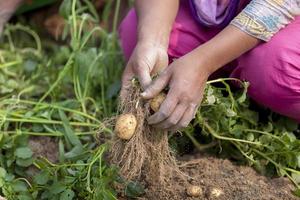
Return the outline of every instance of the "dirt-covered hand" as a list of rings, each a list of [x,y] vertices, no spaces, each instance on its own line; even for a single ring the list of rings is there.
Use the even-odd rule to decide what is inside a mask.
[[[166,48],[163,47],[158,44],[149,42],[147,43],[138,43],[133,52],[131,56],[123,73],[122,82],[121,97],[125,95],[127,91],[127,89],[131,86],[131,82],[133,77],[137,77],[143,89],[144,89],[152,82],[151,75],[155,74],[162,70],[162,69],[168,65],[168,57]]]
[[[159,111],[148,118],[148,123],[153,125],[155,127],[163,129],[176,130],[186,127],[194,117],[198,107],[201,102],[205,85],[209,75],[208,70],[206,70],[204,66],[199,65],[197,58],[190,56],[189,54],[177,60],[167,67],[151,85],[141,94],[143,98],[150,99],[159,94],[165,87],[169,86],[169,90],[166,99],[161,105]]]

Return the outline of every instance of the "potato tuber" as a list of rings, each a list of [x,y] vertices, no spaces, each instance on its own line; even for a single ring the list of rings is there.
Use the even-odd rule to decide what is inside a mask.
[[[166,94],[164,93],[160,93],[160,94],[153,98],[150,102],[150,108],[155,112],[157,112],[159,110],[160,106],[165,99],[166,98]]]
[[[129,140],[133,136],[137,126],[137,121],[136,117],[132,114],[123,114],[119,116],[116,122],[115,128],[115,132],[119,138],[126,140]]]

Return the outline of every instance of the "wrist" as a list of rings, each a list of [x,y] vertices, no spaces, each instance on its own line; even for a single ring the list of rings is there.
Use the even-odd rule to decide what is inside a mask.
[[[150,44],[153,46],[158,47],[167,51],[169,43],[169,34],[165,32],[159,32],[139,31],[137,41],[138,44]]]
[[[213,56],[215,56],[213,52],[203,46],[201,46],[196,49],[190,52],[187,56],[191,57],[188,59],[192,59],[195,64],[195,67],[200,70],[202,71],[200,72],[207,74],[207,76],[209,76],[222,67],[222,64],[218,62],[218,60]]]
[[[199,58],[199,66],[206,69],[211,74],[219,69],[228,63],[234,60],[246,52],[253,48],[258,44],[259,44],[259,40],[230,25],[221,32],[216,36],[207,42],[197,48],[192,52],[195,56]]]

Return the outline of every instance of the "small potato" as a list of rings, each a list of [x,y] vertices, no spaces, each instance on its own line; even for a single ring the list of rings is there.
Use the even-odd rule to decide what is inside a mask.
[[[213,199],[220,197],[223,193],[224,192],[220,189],[218,188],[214,188],[211,190],[210,197]]]
[[[130,138],[134,135],[137,125],[137,121],[136,117],[132,114],[123,114],[119,116],[116,122],[115,131],[118,137],[122,139],[127,140],[132,139]]]
[[[155,112],[157,112],[159,110],[160,106],[165,99],[166,98],[166,94],[164,93],[160,93],[160,94],[153,98],[150,102],[150,108]]]
[[[187,195],[193,197],[197,197],[201,196],[203,192],[201,187],[193,185],[192,185],[188,187],[186,191]]]

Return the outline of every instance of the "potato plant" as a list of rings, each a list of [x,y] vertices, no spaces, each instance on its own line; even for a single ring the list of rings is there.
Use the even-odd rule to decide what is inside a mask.
[[[116,35],[120,0],[108,1],[104,16],[99,17],[89,1],[64,0],[60,8],[60,14],[64,17],[66,24],[60,44],[46,37],[40,38],[39,30],[34,30],[27,25],[7,25],[0,43],[0,185],[0,196],[5,196],[7,200],[58,199],[64,200],[79,199],[95,200],[102,199],[112,200],[118,198],[116,188],[121,185],[125,188],[123,192],[125,196],[133,198],[143,195],[145,191],[138,182],[127,182],[120,176],[116,167],[108,165],[105,155],[109,148],[106,138],[111,136],[113,130],[104,124],[105,119],[116,115],[117,99],[120,86],[120,75],[124,64]],[[297,123],[256,106],[246,96],[248,83],[226,78],[208,81],[203,103],[189,127],[182,131],[180,136],[170,135],[170,145],[181,155],[191,142],[196,149],[212,152],[216,155],[221,154],[252,166],[262,173],[268,175],[287,176],[299,189],[300,171],[300,151],[299,128]],[[34,137],[51,137],[57,145],[58,162],[52,162],[45,156],[36,156],[27,142]],[[99,19],[109,19],[109,9],[114,9],[112,31],[108,31],[97,25],[90,30],[83,29],[87,23],[100,24]],[[166,95],[161,95],[154,101],[150,102],[153,112],[157,111]],[[117,128],[127,129],[127,134],[121,134],[124,139],[129,140],[135,128],[117,124]],[[191,196],[201,196],[202,190],[197,186],[193,186],[185,191]],[[103,139],[99,142],[95,138],[100,128]],[[232,82],[239,82],[240,89],[233,89]],[[136,124],[134,116],[130,116],[129,124]],[[212,190],[212,195],[220,195],[220,189]],[[295,194],[300,196],[300,190],[296,190]]]

